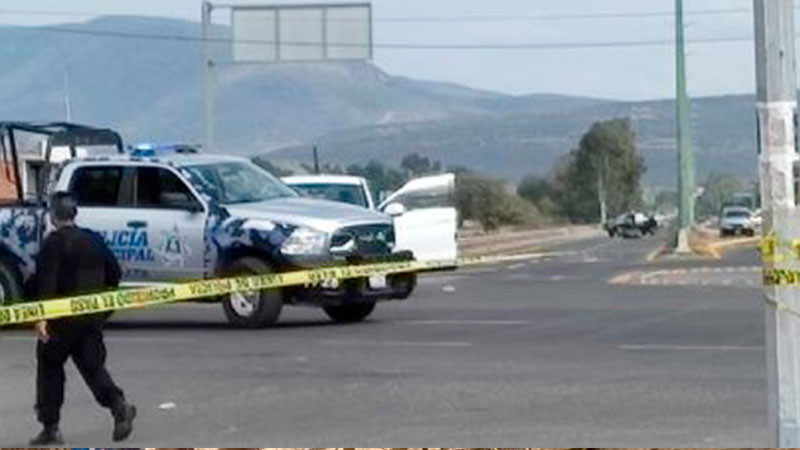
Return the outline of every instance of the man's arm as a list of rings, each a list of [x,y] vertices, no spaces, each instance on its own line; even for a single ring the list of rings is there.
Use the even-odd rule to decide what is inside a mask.
[[[105,285],[108,287],[114,287],[118,286],[121,278],[121,269],[116,257],[106,244],[103,239],[99,234],[92,232],[92,234],[98,248],[102,255],[104,263],[105,277]]]
[[[58,275],[60,263],[60,254],[56,240],[52,236],[44,240],[42,248],[37,256],[35,280],[36,280],[36,294],[39,299],[44,299],[53,298],[57,295],[58,283]]]

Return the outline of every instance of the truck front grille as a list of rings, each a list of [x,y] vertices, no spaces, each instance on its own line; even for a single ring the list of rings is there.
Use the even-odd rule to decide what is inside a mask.
[[[334,233],[331,240],[331,252],[336,255],[341,255],[345,256],[350,255],[373,256],[385,255],[391,252],[394,246],[395,239],[393,226],[390,224],[372,224],[370,225],[362,225],[343,228]]]

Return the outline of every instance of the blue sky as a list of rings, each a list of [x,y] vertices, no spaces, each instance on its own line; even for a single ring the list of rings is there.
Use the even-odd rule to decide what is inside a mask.
[[[460,83],[473,87],[516,94],[544,92],[621,99],[670,98],[674,92],[674,52],[670,45],[659,46],[580,49],[467,50],[452,51],[380,49],[375,50],[375,63],[389,73],[417,78]],[[450,23],[386,22],[379,19],[394,17],[424,17],[547,16],[551,15],[670,12],[674,6],[673,0],[373,0],[375,23],[374,35],[376,43],[440,43],[455,44],[599,42],[620,41],[667,40],[674,38],[673,20],[670,16],[550,20],[465,21]],[[22,10],[163,16],[198,21],[200,0],[35,0],[3,0],[0,4],[0,24],[34,25],[85,20],[91,17],[65,16],[11,15],[1,10]],[[711,95],[752,92],[754,88],[753,43],[748,42],[688,43],[689,87],[691,95]],[[688,39],[741,38],[752,36],[752,13],[690,14],[698,10],[752,9],[752,0],[685,0]],[[309,3],[293,1],[279,3]]]

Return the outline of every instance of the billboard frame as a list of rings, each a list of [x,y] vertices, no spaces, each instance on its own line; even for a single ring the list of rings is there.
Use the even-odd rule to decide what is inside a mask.
[[[325,62],[346,62],[369,61],[374,58],[374,36],[372,3],[363,1],[301,4],[253,4],[212,3],[206,0],[201,5],[204,71],[205,134],[204,147],[212,150],[215,144],[216,104],[216,95],[218,79],[217,71],[220,65],[244,65],[261,64],[265,65],[284,64],[305,64]],[[233,38],[235,34],[234,12],[238,11],[275,11],[275,60],[236,61],[234,56],[233,61],[222,63],[217,59],[212,36],[212,17],[214,10],[226,10],[231,12],[231,46],[235,45]],[[281,50],[281,24],[280,15],[281,11],[297,11],[300,10],[322,10],[322,39],[320,43],[322,54],[321,58],[299,59],[282,59],[280,54]],[[330,58],[329,49],[338,45],[328,43],[328,11],[347,8],[364,8],[367,12],[367,57],[339,58]]]

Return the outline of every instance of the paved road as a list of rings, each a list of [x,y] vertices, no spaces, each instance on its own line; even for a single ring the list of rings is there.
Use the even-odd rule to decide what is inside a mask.
[[[762,317],[758,289],[739,287],[614,285],[607,281],[625,271],[718,265],[748,266],[756,263],[752,252],[740,252],[723,261],[667,262],[646,266],[644,258],[658,243],[654,240],[627,241],[598,239],[560,247],[561,255],[535,262],[505,265],[425,278],[410,301],[381,305],[368,323],[332,326],[318,310],[289,308],[280,327],[259,331],[240,331],[227,328],[218,307],[188,305],[118,315],[108,331],[111,367],[141,411],[130,446],[151,447],[213,446],[338,447],[368,446],[607,447],[758,447],[767,444]],[[0,332],[0,443],[19,447],[36,430],[31,407],[33,395],[33,342],[25,331]],[[72,368],[63,430],[70,446],[109,446],[110,420],[95,404]]]

